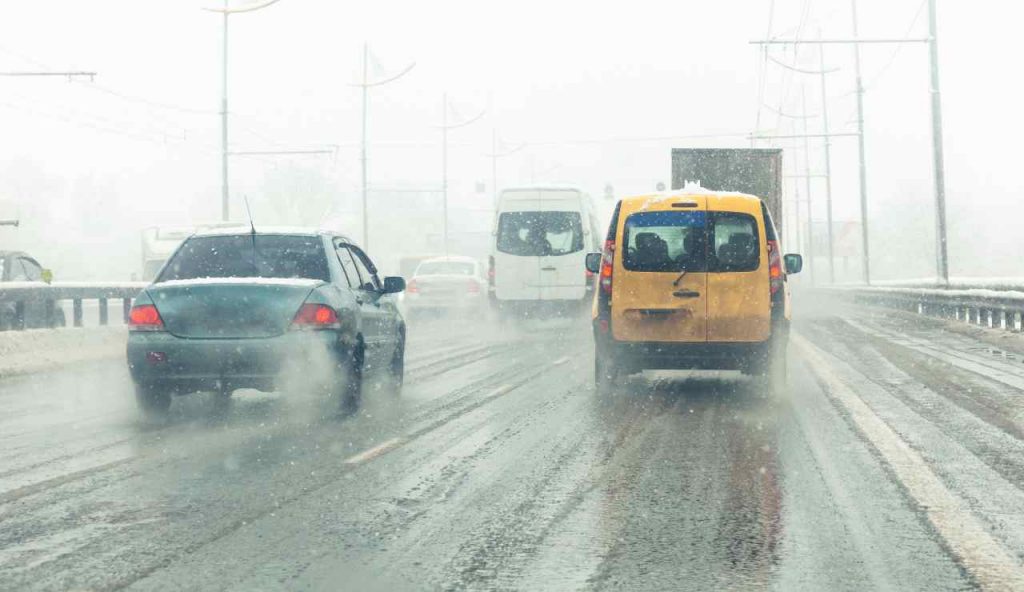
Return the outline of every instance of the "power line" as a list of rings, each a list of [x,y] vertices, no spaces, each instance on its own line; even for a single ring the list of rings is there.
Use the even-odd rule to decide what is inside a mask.
[[[901,44],[897,44],[888,61],[871,79],[866,86],[866,88],[871,88],[877,83],[893,64],[905,45]],[[903,37],[909,37],[929,0],[922,0],[914,16]]]

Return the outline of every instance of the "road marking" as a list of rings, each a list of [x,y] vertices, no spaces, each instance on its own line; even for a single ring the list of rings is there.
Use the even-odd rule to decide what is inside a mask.
[[[139,456],[131,456],[102,464],[78,471],[57,476],[52,478],[22,486],[15,489],[0,493],[0,505],[52,488],[108,470],[118,467],[140,458]]]
[[[570,361],[570,357],[566,356],[553,361],[551,365],[556,366],[562,365]]]
[[[378,445],[349,457],[342,462],[346,465],[356,465],[364,463],[384,454],[404,443],[404,439],[400,438],[392,438]]]
[[[830,398],[844,407],[860,432],[875,448],[889,466],[908,493],[925,512],[928,519],[952,552],[984,590],[1024,590],[1024,570],[1019,561],[1000,544],[970,510],[968,505],[949,490],[931,469],[921,455],[903,440],[852,390],[835,373],[823,352],[800,335],[793,334],[793,343],[800,351]]]

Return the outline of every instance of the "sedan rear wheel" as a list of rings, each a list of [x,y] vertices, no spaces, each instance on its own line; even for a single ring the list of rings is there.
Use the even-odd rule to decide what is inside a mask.
[[[170,407],[171,401],[171,394],[166,390],[154,385],[136,384],[135,389],[136,400],[140,410],[149,418],[156,419],[164,417],[167,413]]]
[[[358,409],[362,397],[364,358],[361,345],[344,358],[342,365],[342,370],[336,384],[337,395],[340,400],[340,404],[342,412],[351,413]]]
[[[405,342],[404,330],[399,336],[398,342],[388,367],[388,376],[391,382],[391,388],[396,396],[400,394],[404,381],[404,364]]]

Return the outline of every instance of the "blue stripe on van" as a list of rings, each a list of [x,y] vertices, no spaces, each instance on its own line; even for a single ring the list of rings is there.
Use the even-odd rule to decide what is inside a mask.
[[[626,225],[632,227],[656,227],[673,226],[702,228],[706,226],[707,218],[707,213],[703,211],[657,211],[655,212],[640,212],[629,216],[626,221]]]

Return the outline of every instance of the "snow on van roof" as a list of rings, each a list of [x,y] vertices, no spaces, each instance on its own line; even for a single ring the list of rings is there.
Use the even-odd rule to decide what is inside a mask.
[[[734,191],[717,191],[704,188],[698,183],[687,182],[683,188],[630,197],[626,199],[643,199],[641,210],[660,202],[671,199],[678,199],[693,196],[714,196],[740,198],[744,198],[761,201],[759,197],[746,193]]]

